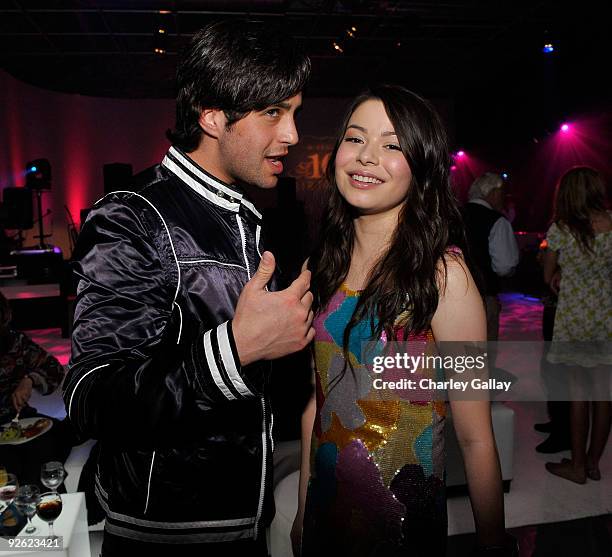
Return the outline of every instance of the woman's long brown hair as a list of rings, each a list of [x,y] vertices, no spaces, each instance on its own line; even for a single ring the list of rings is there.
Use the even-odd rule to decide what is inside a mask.
[[[556,193],[554,215],[553,220],[562,228],[566,229],[576,240],[585,252],[593,252],[593,243],[595,236],[591,221],[592,214],[606,210],[606,194],[604,184],[597,170],[584,166],[572,168],[563,175],[559,182]]]

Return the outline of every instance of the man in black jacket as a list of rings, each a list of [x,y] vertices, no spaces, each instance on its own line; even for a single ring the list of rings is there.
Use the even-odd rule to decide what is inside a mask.
[[[106,514],[103,557],[132,554],[168,554],[174,546],[179,555],[212,555],[223,554],[266,555],[265,530],[274,513],[271,495],[272,419],[267,393],[269,361],[304,348],[313,338],[309,272],[303,272],[286,290],[274,292],[274,256],[264,251],[260,212],[245,198],[240,184],[247,183],[263,188],[274,188],[283,169],[282,159],[298,139],[293,117],[301,102],[301,93],[310,72],[310,62],[290,37],[254,24],[233,21],[213,24],[196,34],[178,69],[177,128],[168,134],[173,144],[161,164],[141,173],[126,190],[107,195],[92,210],[82,230],[74,255],[79,283],[75,315],[72,359],[63,394],[69,416],[81,433],[100,440],[95,492]]]

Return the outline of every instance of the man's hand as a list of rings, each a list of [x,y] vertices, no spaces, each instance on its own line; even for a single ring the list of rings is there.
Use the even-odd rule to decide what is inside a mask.
[[[245,286],[239,298],[232,324],[233,333],[242,366],[258,360],[274,359],[301,350],[313,340],[315,332],[311,326],[313,318],[311,307],[313,299],[310,289],[310,271],[306,270],[285,290],[277,292],[270,292],[264,289],[272,277],[275,267],[275,257],[269,252],[264,252],[256,273]]]
[[[31,378],[28,376],[24,376],[11,396],[11,400],[14,407],[18,413],[26,404],[30,398],[32,393],[32,387],[33,383]]]

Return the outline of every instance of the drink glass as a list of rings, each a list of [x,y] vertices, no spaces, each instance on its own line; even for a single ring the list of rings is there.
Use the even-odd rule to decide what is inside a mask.
[[[32,523],[32,518],[36,513],[36,508],[40,498],[40,493],[39,488],[35,485],[24,485],[19,487],[14,501],[19,510],[28,518],[28,525],[25,530],[25,534],[31,534],[38,529]]]
[[[49,524],[49,539],[53,540],[57,539],[53,529],[53,522],[60,516],[62,509],[62,500],[60,495],[55,491],[40,494],[40,499],[36,506],[36,513],[39,518]]]
[[[52,461],[43,464],[41,467],[41,483],[46,487],[52,491],[55,492],[62,483],[65,476],[65,471],[62,463],[57,461]]]
[[[17,478],[14,474],[3,472],[0,476],[0,513],[4,511],[12,502],[16,495],[19,484]]]

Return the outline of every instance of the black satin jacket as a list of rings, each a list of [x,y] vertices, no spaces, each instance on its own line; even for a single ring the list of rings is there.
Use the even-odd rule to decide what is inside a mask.
[[[134,192],[115,192],[101,199],[90,213],[80,235],[74,254],[78,285],[70,368],[64,387],[64,401],[72,423],[83,434],[102,442],[95,490],[107,514],[106,529],[113,534],[147,542],[194,543],[256,538],[272,517],[272,418],[266,392],[269,364],[263,361],[241,368],[230,324],[240,292],[260,263],[261,214],[235,189],[211,176],[173,146],[161,163],[135,177]]]

